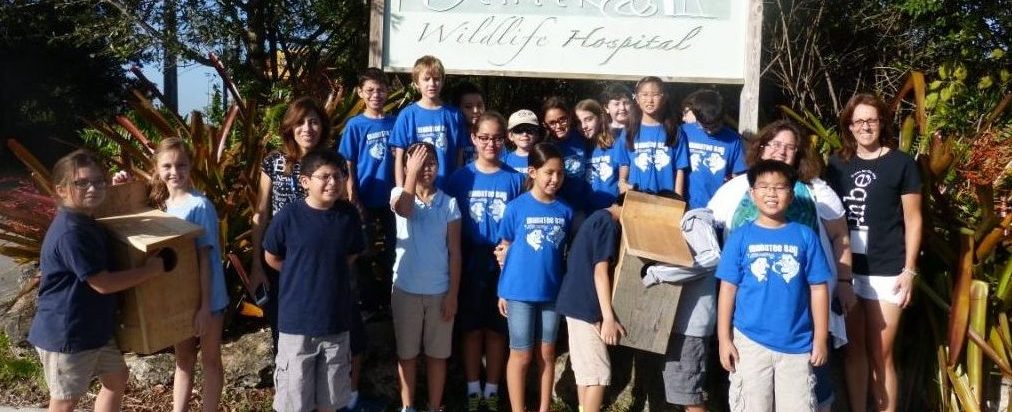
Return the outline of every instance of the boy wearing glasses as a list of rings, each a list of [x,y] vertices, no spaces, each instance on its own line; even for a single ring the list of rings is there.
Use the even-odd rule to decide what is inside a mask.
[[[278,319],[279,338],[274,377],[276,390],[273,406],[278,411],[306,410],[334,411],[348,405],[350,394],[350,377],[351,363],[349,330],[352,324],[353,306],[349,265],[364,248],[360,219],[356,208],[346,200],[347,162],[338,154],[329,151],[308,153],[301,160],[299,182],[307,194],[305,200],[290,203],[271,220],[263,241],[265,262],[279,272]]]
[[[735,175],[745,172],[747,168],[744,160],[745,156],[741,136],[735,131],[725,126],[723,122],[724,113],[722,99],[718,92],[708,89],[701,89],[690,94],[683,100],[683,110],[689,110],[691,117],[683,113],[683,122],[688,118],[695,118],[695,123],[686,122],[679,129],[679,139],[686,138],[688,143],[690,166],[690,171],[687,177],[687,201],[689,210],[706,206],[710,199],[720,186]]]
[[[541,141],[542,128],[539,124],[537,116],[533,111],[525,109],[521,109],[510,115],[507,126],[509,141],[516,147],[513,151],[506,153],[501,157],[504,163],[517,171],[526,171],[528,165],[527,158],[529,151],[535,143]]]
[[[787,221],[786,212],[792,200],[797,177],[793,167],[775,160],[761,160],[747,172],[751,195],[759,213],[756,220],[733,231],[726,241],[716,275],[721,282],[718,298],[717,332],[721,365],[730,373],[729,401],[732,411],[814,411],[816,407],[814,367],[824,365],[828,358],[828,326],[829,302],[827,286],[830,270],[816,233],[804,224]]]

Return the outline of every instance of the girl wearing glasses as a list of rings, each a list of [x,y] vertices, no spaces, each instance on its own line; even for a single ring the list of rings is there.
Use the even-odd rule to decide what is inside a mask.
[[[787,219],[807,225],[820,235],[820,242],[825,255],[834,261],[836,265],[830,265],[834,278],[829,281],[829,291],[831,298],[836,297],[829,319],[829,330],[834,348],[847,344],[847,334],[843,315],[857,302],[851,287],[851,254],[843,206],[840,199],[827,183],[818,177],[822,170],[822,162],[812,145],[809,136],[805,134],[791,121],[780,120],[767,125],[750,141],[745,161],[750,166],[762,160],[777,160],[794,167],[797,172],[798,180],[793,189],[794,197],[786,212]],[[705,206],[713,211],[716,226],[723,228],[725,240],[734,230],[758,217],[758,210],[749,193],[749,187],[746,175],[739,175],[721,186]],[[828,364],[815,368],[816,382],[815,393],[820,410],[828,411],[833,401],[831,371]]]
[[[563,165],[566,178],[562,185],[559,195],[576,213],[575,221],[577,228],[589,205],[590,187],[587,181],[587,165],[589,158],[590,146],[587,140],[581,137],[579,131],[573,127],[573,116],[564,100],[559,97],[549,97],[542,106],[544,124],[548,132],[548,142],[554,143],[563,155]]]
[[[877,95],[859,94],[850,99],[841,114],[840,121],[842,148],[830,158],[827,179],[846,207],[853,254],[854,291],[860,299],[847,318],[847,330],[851,339],[846,351],[846,375],[851,406],[862,407],[867,404],[867,390],[870,378],[875,410],[895,411],[898,389],[892,350],[903,309],[910,303],[922,233],[921,196],[921,181],[916,163],[908,154],[899,151],[890,126],[891,114]]]
[[[627,126],[618,139],[619,144],[626,150],[630,162],[628,181],[619,181],[621,192],[633,188],[639,191],[653,193],[671,191],[684,196],[684,169],[689,167],[688,156],[688,147],[684,139],[679,139],[676,121],[668,112],[667,101],[663,83],[658,77],[648,76],[638,82],[635,89],[636,104],[632,105]]]
[[[521,195],[524,190],[524,176],[500,161],[507,123],[498,113],[490,111],[482,114],[472,128],[472,142],[477,151],[477,159],[452,174],[447,185],[448,192],[455,197],[463,212],[463,268],[456,326],[463,334],[462,354],[467,385],[468,411],[477,411],[484,405],[487,410],[497,410],[499,402],[498,391],[505,365],[507,327],[505,319],[499,315],[497,305],[497,290],[499,271],[493,252],[498,240],[497,234],[508,202]],[[514,129],[525,127],[538,128],[533,111],[521,110],[511,116],[510,123]],[[481,387],[480,376],[483,354],[485,358],[485,386]]]
[[[575,112],[583,137],[592,143],[593,148],[589,156],[588,177],[591,186],[590,207],[592,211],[609,207],[614,203],[619,193],[618,181],[628,179],[629,167],[628,153],[615,144],[615,137],[605,125],[605,112],[602,106],[596,101],[592,99],[586,99],[578,103],[575,108]]]

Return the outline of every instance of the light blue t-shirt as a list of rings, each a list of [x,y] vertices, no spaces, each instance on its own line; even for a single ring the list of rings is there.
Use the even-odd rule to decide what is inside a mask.
[[[438,167],[436,186],[442,188],[444,182],[457,167],[458,151],[467,143],[469,136],[467,124],[463,115],[456,107],[445,105],[435,109],[422,108],[416,101],[403,109],[397,117],[389,142],[390,146],[406,150],[411,144],[421,141],[431,143],[436,147]]]
[[[462,228],[463,238],[467,244],[484,245],[495,245],[499,242],[498,231],[508,202],[521,195],[524,191],[525,176],[503,164],[497,172],[487,173],[479,171],[473,161],[462,168],[453,173],[447,183],[447,193],[456,198],[457,204],[464,211]]]
[[[813,326],[810,302],[810,285],[824,283],[830,279],[831,273],[817,234],[813,230],[801,223],[789,222],[784,226],[776,229],[764,228],[752,222],[733,231],[727,240],[716,273],[717,278],[737,286],[733,325],[750,339],[774,351],[793,354],[806,353],[812,350]]]
[[[566,175],[559,193],[560,197],[576,210],[586,210],[589,206],[591,189],[587,179],[588,171],[588,163],[591,149],[588,141],[577,131],[573,129],[565,140],[551,140],[559,149],[563,157],[563,166]]]
[[[632,149],[627,146],[626,139],[628,128],[624,130],[617,140],[618,144],[627,151],[630,166],[629,179],[630,184],[636,186],[638,191],[656,193],[663,191],[674,191],[676,170],[689,168],[688,149],[685,139],[678,139],[675,147],[667,147],[666,142],[667,136],[663,125],[641,125],[638,134],[635,138]]]
[[[528,165],[528,157],[519,155],[514,151],[509,152],[505,152],[501,158],[502,162],[509,166],[515,170],[521,173],[526,173]]]
[[[620,166],[629,166],[628,152],[616,142],[609,148],[603,149],[595,145],[590,157],[588,169],[588,178],[592,191],[590,199],[590,208],[594,210],[606,208],[613,204],[619,193],[618,180]]]
[[[394,184],[393,172],[394,162],[388,146],[388,139],[396,119],[392,116],[385,116],[379,119],[370,118],[360,114],[348,120],[344,129],[338,151],[342,155],[348,160],[356,164],[357,183],[359,198],[363,205],[371,208],[388,206],[388,195]]]
[[[210,296],[211,311],[219,311],[225,309],[228,304],[229,299],[226,288],[221,256],[222,252],[219,242],[219,233],[218,218],[214,205],[203,194],[196,191],[191,191],[189,196],[180,204],[165,209],[168,214],[198,225],[204,229],[203,234],[195,239],[197,248],[210,247],[209,256],[209,262],[211,271],[210,278],[211,283]]]
[[[393,284],[398,288],[409,293],[431,295],[446,293],[449,288],[450,275],[449,268],[449,253],[447,237],[449,223],[460,219],[461,215],[455,199],[438,189],[429,205],[415,197],[413,210],[410,218],[405,218],[395,213],[396,227],[396,259],[394,265]],[[395,187],[391,191],[391,200],[399,198],[404,188]]]
[[[507,204],[505,215],[499,229],[499,238],[512,242],[505,259],[498,286],[498,295],[503,299],[531,302],[551,302],[556,299],[563,275],[563,254],[569,229],[572,221],[573,211],[565,202],[557,199],[549,203],[541,203],[528,191]]]
[[[744,159],[745,155],[741,137],[737,132],[725,127],[715,134],[711,135],[705,132],[698,123],[689,123],[681,126],[679,130],[679,140],[686,140],[688,144],[690,166],[691,170],[687,177],[687,201],[689,210],[706,206],[712,196],[722,184],[735,175],[748,171]]]

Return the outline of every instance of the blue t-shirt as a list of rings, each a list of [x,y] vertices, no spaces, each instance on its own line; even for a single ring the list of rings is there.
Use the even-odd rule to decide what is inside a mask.
[[[577,131],[573,129],[565,140],[552,140],[562,153],[563,159],[563,166],[566,175],[558,195],[576,210],[586,210],[589,206],[591,189],[587,179],[588,171],[588,165],[591,149],[589,142]]]
[[[347,160],[356,163],[357,184],[359,198],[363,205],[370,208],[386,207],[390,190],[394,185],[393,169],[394,162],[388,146],[388,140],[396,119],[392,116],[385,116],[379,119],[370,118],[360,114],[348,120],[344,129],[338,150]]]
[[[166,213],[200,226],[204,229],[203,234],[196,239],[196,248],[209,247],[210,281],[211,281],[210,296],[210,311],[219,311],[225,309],[229,302],[229,298],[226,288],[222,262],[221,258],[222,252],[219,242],[219,228],[218,217],[214,205],[202,194],[192,190],[190,194],[181,204],[166,208]]]
[[[504,215],[507,203],[524,193],[525,176],[503,164],[497,172],[485,173],[478,170],[473,161],[452,174],[447,184],[447,192],[457,199],[457,204],[463,212],[462,237],[466,244],[495,246],[500,239],[498,235],[500,223]]]
[[[445,105],[435,109],[423,108],[416,102],[404,108],[398,115],[389,142],[390,146],[406,150],[411,144],[421,141],[431,143],[436,147],[438,167],[436,186],[442,188],[444,182],[457,167],[458,152],[463,146],[468,144],[469,136],[467,122],[462,114],[456,107]]]
[[[74,353],[102,347],[112,339],[117,324],[116,313],[119,297],[113,294],[104,295],[99,293],[86,282],[89,277],[107,270],[107,235],[92,217],[60,207],[45,235],[40,254],[40,265],[41,279],[38,292],[37,309],[27,340],[36,347],[52,352]]]
[[[445,293],[449,289],[450,283],[449,251],[447,237],[449,224],[462,218],[456,200],[438,189],[429,205],[414,197],[414,207],[410,218],[405,218],[395,213],[396,227],[396,256],[393,268],[393,285],[404,291],[415,294],[435,295]],[[400,197],[404,188],[394,187],[390,195],[391,201]]]
[[[329,210],[319,210],[311,207],[304,201],[297,201],[288,205],[271,220],[263,241],[263,249],[284,261],[279,279],[278,318],[278,330],[283,333],[316,337],[341,333],[348,330],[351,324],[352,304],[348,258],[361,252],[364,248],[363,236],[358,212],[350,203],[337,201]]]
[[[612,147],[605,149],[595,146],[590,156],[588,176],[592,191],[590,199],[590,209],[595,210],[605,208],[613,204],[619,193],[618,180],[620,166],[629,166],[628,152],[616,142]]]
[[[563,274],[563,255],[568,231],[572,222],[573,210],[564,202],[557,199],[549,203],[543,203],[534,198],[528,191],[507,204],[505,215],[499,229],[499,237],[512,243],[507,253],[498,286],[498,295],[503,299],[532,302],[553,302],[556,298]]]
[[[813,326],[810,302],[810,285],[824,283],[830,279],[831,273],[817,234],[806,225],[790,221],[784,226],[776,229],[764,228],[752,222],[733,231],[727,240],[716,273],[717,278],[738,286],[732,324],[750,339],[774,351],[796,354],[810,352],[812,348]]]
[[[629,174],[629,182],[642,192],[657,193],[663,191],[675,191],[675,175],[677,170],[689,167],[687,143],[685,139],[678,139],[674,148],[666,146],[666,132],[663,125],[641,125],[632,148],[627,147],[626,138],[629,129],[624,130],[617,140],[618,145],[622,146],[627,153],[630,167]]]
[[[566,274],[563,279],[556,304],[556,310],[562,315],[578,319],[590,323],[599,322],[603,319],[594,280],[594,267],[601,262],[613,262],[617,257],[617,246],[619,226],[608,210],[599,210],[592,213],[580,227],[572,242],[568,253]]]
[[[501,158],[502,162],[509,166],[515,170],[522,173],[526,173],[528,166],[528,156],[523,156],[519,155],[514,151],[503,153]]]
[[[679,140],[688,142],[689,155],[691,170],[687,177],[687,201],[689,210],[706,206],[712,196],[722,184],[734,175],[745,172],[747,168],[744,160],[745,156],[741,136],[729,128],[725,127],[715,134],[711,135],[705,132],[698,123],[683,124],[679,130]]]

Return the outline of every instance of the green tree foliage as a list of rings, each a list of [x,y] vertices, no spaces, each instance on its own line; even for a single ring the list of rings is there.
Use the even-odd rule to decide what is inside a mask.
[[[82,119],[102,117],[119,111],[122,106],[122,94],[127,81],[122,69],[125,60],[104,53],[108,46],[106,39],[99,37],[86,40],[69,38],[79,17],[94,12],[91,6],[80,4],[57,7],[47,2],[18,2],[5,0],[0,3],[0,94],[0,138],[17,138],[35,152],[43,154],[43,161],[53,161],[62,151],[53,149],[53,138],[74,143],[77,129],[83,126]]]

